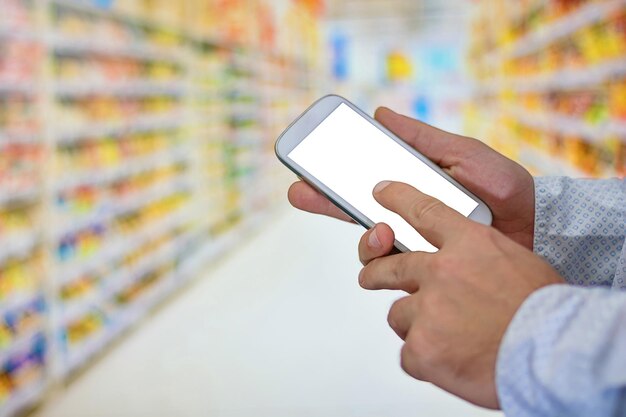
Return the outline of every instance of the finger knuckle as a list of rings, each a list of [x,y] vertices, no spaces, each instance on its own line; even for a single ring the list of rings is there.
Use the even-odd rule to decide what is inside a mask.
[[[397,333],[399,329],[397,327],[397,322],[395,318],[395,315],[393,311],[393,307],[392,307],[389,312],[387,316],[387,322],[390,328],[394,330]]]
[[[389,311],[387,319],[388,322],[392,328],[394,327],[396,322],[397,322],[396,318],[400,315],[400,311],[403,309],[403,305],[404,305],[407,299],[407,297],[405,297],[398,300],[393,303],[392,304]]]
[[[466,159],[474,159],[480,161],[484,160],[479,157],[482,157],[486,151],[488,154],[492,154],[491,149],[482,141],[478,139],[467,136],[464,147],[466,151],[464,155]]]
[[[438,255],[434,261],[437,272],[437,277],[440,279],[448,279],[452,278],[462,271],[465,266],[462,259],[458,256],[451,256],[447,253],[443,253]]]
[[[495,228],[489,226],[478,224],[472,224],[471,227],[467,228],[462,235],[460,244],[469,247],[469,251],[480,248],[483,250],[487,247],[496,247],[500,246],[498,241],[501,235]]]
[[[411,254],[407,253],[400,256],[395,264],[395,271],[396,279],[401,280],[411,274],[413,269],[412,263]]]
[[[406,340],[405,346],[406,352],[410,357],[416,359],[420,357],[423,349],[422,344],[422,338],[418,336],[420,335],[420,331],[418,327],[413,327],[411,331]]]
[[[440,209],[442,203],[435,199],[425,197],[427,198],[421,198],[415,199],[412,203],[411,207],[411,211],[417,216],[422,217],[436,211]]]
[[[424,361],[424,351],[425,347],[414,337],[410,339],[408,337],[402,348],[401,353],[401,367],[406,373],[419,380],[424,381],[428,381],[427,369],[427,365]]]
[[[436,274],[445,269],[449,264],[449,257],[441,250],[430,257],[429,265],[431,270]]]
[[[400,363],[402,370],[416,379],[424,381],[425,379],[417,363],[414,349],[409,343],[405,343],[401,350],[400,359]]]
[[[444,207],[443,203],[433,198],[421,198],[411,202],[410,214],[426,227],[432,227]]]
[[[528,172],[522,167],[514,163],[507,172],[493,179],[494,183],[494,187],[492,187],[493,198],[497,201],[505,202],[514,199],[519,200],[523,196],[529,193],[532,193],[533,187],[533,183],[532,178]]]
[[[438,291],[434,290],[430,290],[428,291],[424,291],[421,297],[421,302],[420,306],[422,313],[425,317],[430,317],[434,318],[439,317],[441,311],[444,304],[444,297]]]
[[[495,234],[495,230],[491,227],[476,224],[475,226],[470,229],[469,229],[472,235],[480,238],[487,239],[493,239]]]
[[[432,338],[427,327],[425,325],[412,330],[406,341],[414,360],[422,370],[434,369],[442,365],[442,353],[431,340]]]

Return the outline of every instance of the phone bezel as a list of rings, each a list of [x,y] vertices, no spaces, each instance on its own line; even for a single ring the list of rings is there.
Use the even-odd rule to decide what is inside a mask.
[[[482,224],[490,225],[492,220],[492,213],[486,204],[451,177],[436,164],[423,155],[345,98],[335,95],[326,95],[315,102],[288,126],[286,130],[280,135],[275,144],[275,152],[279,160],[299,177],[321,193],[351,218],[368,230],[376,224],[357,209],[299,165],[287,156],[296,147],[325,119],[342,104],[346,104],[389,137],[415,156],[478,203],[478,207],[467,217]],[[404,253],[409,251],[404,245],[396,240],[395,246]]]

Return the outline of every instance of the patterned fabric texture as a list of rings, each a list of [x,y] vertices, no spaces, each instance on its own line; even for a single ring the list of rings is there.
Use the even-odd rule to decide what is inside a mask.
[[[567,178],[537,178],[536,183],[536,218],[534,247],[536,253],[542,256],[571,284],[589,286],[613,286],[618,263],[620,259],[626,233],[626,182],[619,180],[574,180]]]
[[[501,407],[508,417],[529,417],[626,416],[626,182],[622,180],[576,180],[559,177],[535,178],[536,202],[534,251],[548,261],[571,285],[553,285],[534,292],[521,306],[508,328],[499,351],[496,373],[497,388]]]

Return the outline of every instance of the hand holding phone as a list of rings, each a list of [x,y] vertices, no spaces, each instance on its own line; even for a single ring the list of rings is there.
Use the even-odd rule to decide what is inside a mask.
[[[441,250],[436,254],[417,253],[389,255],[393,237],[388,227],[382,224],[364,234],[359,245],[359,252],[366,267],[360,272],[359,283],[366,289],[401,290],[411,294],[396,301],[389,312],[388,323],[406,343],[402,350],[402,367],[409,375],[434,384],[477,405],[494,408],[498,406],[494,372],[497,353],[504,332],[517,308],[532,291],[543,286],[565,282],[545,262],[528,250],[532,248],[534,213],[534,183],[529,173],[517,164],[475,140],[445,133],[389,111],[383,111],[389,118],[377,116],[384,123],[412,144],[439,162],[489,203],[494,210],[496,224],[491,228],[463,219],[458,208],[452,210],[420,192],[423,188],[399,183],[379,184],[375,199],[423,232]],[[336,178],[323,174],[330,168],[315,157],[312,163],[300,158],[300,164],[288,156],[301,144],[311,138],[317,142],[315,130],[340,107],[334,102],[329,109],[322,109],[292,133],[293,143],[277,144],[278,157],[305,181],[360,223],[379,222],[362,214],[370,213],[367,206],[352,207],[336,184]],[[304,198],[294,205],[304,209],[340,217],[327,206],[326,200],[301,182],[290,188],[290,202],[297,196]],[[389,160],[381,153],[368,151],[366,156],[383,181],[395,179],[387,177]],[[378,249],[368,246],[371,235],[382,231],[386,238]],[[352,164],[355,152],[349,151],[340,159],[366,174],[371,168]],[[442,171],[416,152],[410,152],[442,177],[457,184]],[[335,150],[336,141],[343,141],[351,132],[333,135],[333,141],[320,154]],[[461,187],[456,187],[480,206],[481,202]],[[374,122],[373,126],[395,141],[386,129]],[[334,169],[337,161],[332,157],[324,159]],[[360,198],[373,192],[365,186]],[[511,238],[525,245],[526,249],[514,243]],[[406,142],[402,148],[412,151]],[[353,147],[362,150],[359,142]],[[371,135],[380,136],[369,128]],[[285,133],[297,125],[297,120]],[[337,174],[346,175],[340,168]],[[425,178],[412,178],[417,182]],[[412,181],[399,180],[412,185]],[[367,117],[354,108],[363,117]]]
[[[438,199],[467,217],[488,225],[491,220],[491,213],[485,204],[450,177],[437,166],[346,100],[337,96],[328,96],[319,100],[297,119],[279,138],[276,145],[276,152],[280,160],[299,176],[327,197],[352,218],[367,228],[381,222],[387,223],[394,231],[396,238],[396,247],[402,251],[435,251],[434,247],[421,237],[412,227],[396,214],[384,208],[373,199],[372,190],[377,183],[384,180],[404,182]]]

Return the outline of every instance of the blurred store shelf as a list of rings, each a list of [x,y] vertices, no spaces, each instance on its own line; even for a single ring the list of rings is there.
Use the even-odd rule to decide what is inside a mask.
[[[626,5],[626,1],[622,0],[607,0],[602,2],[589,2],[583,5],[576,11],[563,17],[547,26],[542,26],[525,36],[511,44],[506,46],[503,51],[495,51],[484,58],[488,65],[497,65],[503,60],[524,56],[544,49],[555,42],[571,35],[581,29],[592,25],[605,19],[613,13],[617,12]],[[546,6],[550,2],[545,2],[541,5]],[[526,12],[533,10],[529,7]]]
[[[567,136],[577,136],[591,143],[604,141],[607,138],[616,136],[626,138],[626,122],[608,120],[598,123],[592,123],[576,117],[562,115],[557,113],[544,112],[536,111],[532,112],[520,107],[510,107],[506,111],[514,116],[520,123],[548,132],[552,132]]]
[[[123,82],[111,83],[85,82],[84,81],[78,82],[59,83],[55,90],[57,96],[66,97],[73,97],[97,95],[99,96],[106,95],[121,97],[138,97],[161,96],[179,96],[185,94],[185,81],[171,82],[158,82],[142,80],[128,80]]]
[[[56,135],[58,144],[64,144],[97,138],[108,137],[119,137],[123,135],[169,130],[183,126],[184,120],[182,115],[175,111],[171,114],[165,115],[140,115],[121,122],[113,122],[95,123],[81,126],[67,127],[63,127],[61,132]]]
[[[594,87],[605,82],[609,82],[613,79],[626,76],[626,57],[622,57],[609,62],[596,65],[588,68],[574,69],[566,69],[543,75],[505,79],[498,79],[478,84],[476,92],[480,94],[494,94],[504,90],[511,90],[519,93],[528,92],[545,92],[563,90],[573,90]]]
[[[586,1],[575,4],[553,0],[544,0],[522,4],[506,0],[477,5],[469,57],[471,70],[476,80],[473,100],[467,107],[467,124],[469,134],[479,137],[514,158],[527,153],[526,148],[545,154],[546,160],[531,158],[534,172],[544,174],[599,177],[604,176],[622,176],[626,174],[626,105],[623,99],[626,82],[626,38],[622,29],[626,14],[626,0]]]
[[[0,18],[0,169],[0,244],[0,416],[11,416],[40,399],[42,394],[84,367],[170,295],[195,278],[219,254],[240,242],[251,227],[259,227],[256,217],[272,211],[289,175],[277,165],[266,164],[274,137],[314,95],[308,76],[319,53],[318,16],[304,4],[293,4],[271,39],[256,33],[276,24],[260,9],[224,6],[217,21],[216,5],[203,1],[159,2],[145,8],[125,1],[105,4],[84,0],[5,0]],[[228,26],[245,18],[242,35],[232,34]],[[34,322],[46,322],[46,332],[35,334],[40,328],[24,332]],[[182,5],[193,12],[184,16]]]

